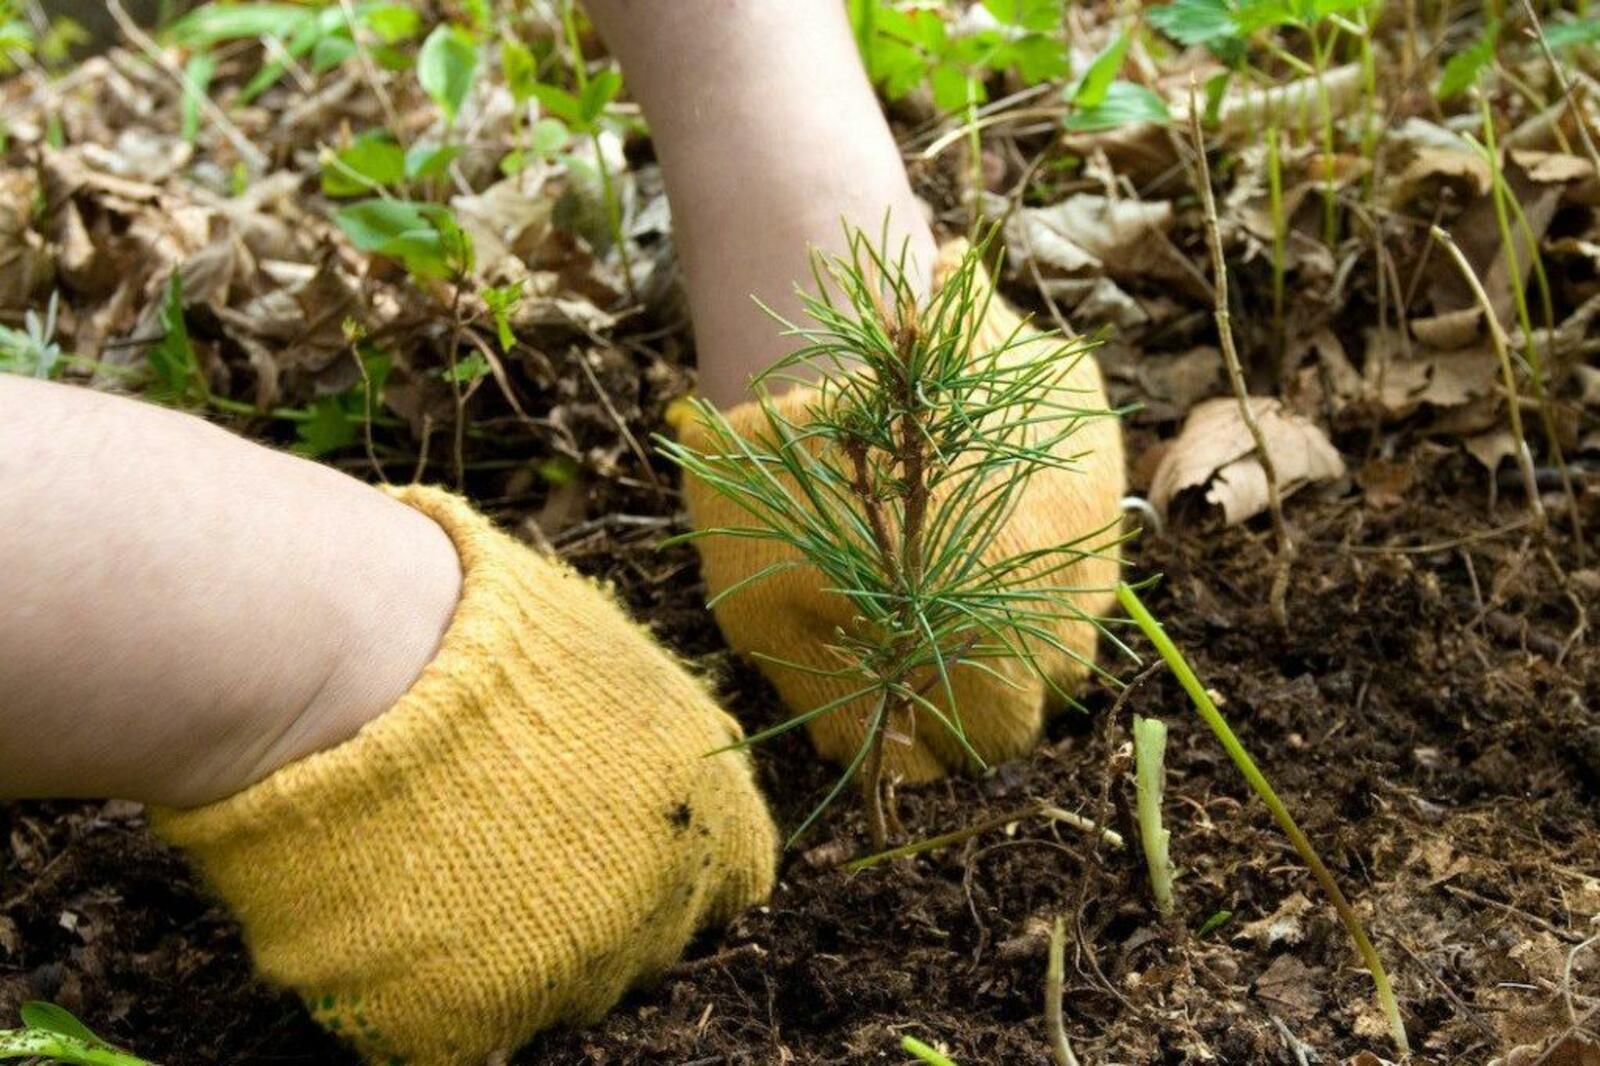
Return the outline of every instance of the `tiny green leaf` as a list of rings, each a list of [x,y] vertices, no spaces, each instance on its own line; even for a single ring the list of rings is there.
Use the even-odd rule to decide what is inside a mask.
[[[1125,31],[1111,41],[1093,60],[1081,79],[1068,90],[1068,99],[1083,108],[1094,108],[1103,101],[1122,66],[1131,41],[1131,32]]]
[[[1099,131],[1143,123],[1164,123],[1170,121],[1171,115],[1164,98],[1145,86],[1119,80],[1109,86],[1101,102],[1097,106],[1080,108],[1068,116],[1064,124],[1067,129],[1077,132]]]
[[[507,87],[517,104],[522,105],[532,98],[537,81],[537,63],[532,52],[518,40],[507,40],[502,45],[501,64]]]
[[[436,177],[443,173],[455,159],[460,156],[462,149],[460,145],[415,145],[404,153],[404,177],[416,180],[424,180]]]
[[[1485,26],[1482,34],[1472,45],[1453,56],[1446,65],[1436,90],[1437,99],[1445,100],[1461,92],[1476,82],[1480,73],[1494,60],[1500,28],[1499,22],[1491,19]]]
[[[102,1044],[106,1043],[66,1009],[54,1004],[40,1001],[28,1001],[21,1006],[20,1015],[23,1022],[28,1027],[47,1031],[91,1043]]]
[[[592,127],[605,110],[616,97],[622,87],[622,75],[614,69],[607,69],[598,74],[585,85],[580,98],[579,107],[582,123],[585,127]]]
[[[370,194],[374,189],[387,187],[400,183],[407,175],[407,153],[382,130],[361,135],[349,146],[334,155],[323,169],[321,187],[326,196],[341,198]]]

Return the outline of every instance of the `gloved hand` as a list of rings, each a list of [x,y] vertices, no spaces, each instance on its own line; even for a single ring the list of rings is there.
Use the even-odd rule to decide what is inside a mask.
[[[699,927],[726,920],[768,896],[778,845],[744,753],[706,754],[740,737],[739,727],[680,665],[625,615],[602,588],[512,541],[457,497],[432,489],[400,489],[394,495],[438,521],[459,550],[464,576],[459,606],[434,660],[399,703],[344,744],[291,764],[233,797],[196,810],[152,812],[157,832],[181,847],[237,917],[261,974],[299,993],[320,1023],[348,1039],[372,1063],[436,1066],[477,1063],[551,1025],[595,1021],[631,986],[667,968]]]
[[[993,560],[1074,542],[1104,529],[1086,548],[1114,542],[1125,477],[1120,425],[1114,417],[1088,419],[1057,448],[1064,456],[1085,453],[1078,470],[1042,469],[1032,476],[1009,523],[985,555]],[[827,649],[837,628],[850,626],[854,611],[845,596],[826,591],[822,575],[810,566],[778,570],[721,600],[714,611],[727,641],[737,651],[789,661],[818,670],[837,670],[839,662]],[[957,667],[950,677],[962,725],[972,748],[990,765],[1024,753],[1040,736],[1051,693],[1044,682],[1016,660],[987,660],[984,665],[1005,675],[1015,688],[980,669]],[[919,710],[910,743],[897,743],[892,735],[885,747],[886,767],[909,782],[923,781],[969,767],[970,758],[935,718]],[[696,539],[709,592],[714,596],[772,564],[796,557],[792,549],[772,540],[712,536]],[[872,697],[865,697],[806,723],[815,748],[830,760],[847,765],[861,745]],[[756,661],[793,713],[799,714],[849,693],[852,682],[790,668],[758,657]],[[1099,558],[1088,558],[1049,578],[1048,585],[1090,589],[1073,597],[1080,608],[1095,617],[1109,612],[1120,567],[1114,547]],[[748,525],[749,517],[734,503],[691,475],[684,485],[692,525],[701,529]],[[1012,338],[1020,323],[1017,314],[997,298],[989,300],[975,349],[994,350]],[[1085,354],[1067,379],[1074,405],[1087,409],[1105,408],[1104,389],[1094,357]],[[1087,667],[1061,651],[1040,646],[1036,661],[1068,693],[1081,684]],[[1092,662],[1098,632],[1087,622],[1067,621],[1055,627],[1055,635],[1068,647]],[[726,414],[740,435],[753,436],[767,427],[762,411],[752,402]],[[797,387],[774,401],[786,417],[801,425],[815,392]],[[936,288],[955,273],[968,247],[960,240],[942,249],[933,275]],[[1021,344],[1057,347],[1062,342],[1036,333]],[[689,425],[682,430],[691,446],[704,442],[704,431]],[[941,686],[933,686],[926,697],[948,712]],[[980,267],[974,290],[985,293],[990,283]],[[1017,345],[1018,358],[1038,357]]]

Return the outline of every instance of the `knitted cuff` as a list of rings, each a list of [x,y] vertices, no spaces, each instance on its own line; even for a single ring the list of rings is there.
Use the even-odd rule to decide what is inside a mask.
[[[151,812],[158,833],[186,850],[205,880],[237,916],[260,974],[301,994],[322,1025],[349,1038],[371,1063],[473,1064],[551,1024],[595,1019],[632,984],[670,965],[698,926],[730,917],[771,890],[776,851],[774,833],[743,754],[705,755],[738,737],[738,727],[681,667],[623,615],[605,591],[498,532],[462,500],[438,490],[406,488],[392,494],[436,520],[456,543],[464,575],[460,603],[436,657],[397,705],[344,744],[293,763],[231,798],[196,810]]]

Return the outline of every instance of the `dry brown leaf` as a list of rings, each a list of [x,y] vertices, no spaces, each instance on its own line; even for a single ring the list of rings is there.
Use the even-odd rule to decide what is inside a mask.
[[[1515,456],[1518,450],[1513,434],[1507,428],[1498,428],[1487,432],[1467,437],[1462,441],[1463,447],[1493,476],[1504,461]]]
[[[1163,280],[1196,283],[1192,269],[1167,239],[1175,220],[1172,203],[1111,199],[1100,195],[1077,194],[1051,206],[1014,211],[1006,227],[1007,248],[1018,264],[1030,257],[1048,272],[1072,275],[1106,275],[1119,280]]]
[[[1167,518],[1176,499],[1187,491],[1204,489],[1203,501],[1221,508],[1226,524],[1235,525],[1268,508],[1267,478],[1254,452],[1253,440],[1233,397],[1209,399],[1195,406],[1178,437],[1151,479],[1150,501]],[[1275,398],[1251,397],[1251,408],[1275,464],[1281,494],[1285,497],[1309,483],[1337,478],[1345,474],[1345,463],[1321,429],[1307,419],[1284,410]]]
[[[1296,891],[1283,900],[1272,914],[1262,919],[1244,924],[1233,936],[1233,940],[1253,940],[1261,950],[1268,950],[1279,944],[1298,944],[1304,941],[1306,933],[1304,922],[1305,917],[1314,910],[1314,905],[1303,893]]]
[[[1293,1015],[1308,1016],[1322,1007],[1323,997],[1316,985],[1321,975],[1321,969],[1309,967],[1294,956],[1285,954],[1277,957],[1263,974],[1255,981],[1255,994],[1261,999],[1285,1009]]]
[[[1512,279],[1510,258],[1502,244],[1494,196],[1480,196],[1448,229],[1482,283],[1495,317],[1504,325],[1513,319],[1513,286],[1526,285],[1537,248],[1552,220],[1564,193],[1562,184],[1536,180],[1510,154],[1503,169],[1506,188],[1520,206],[1527,230],[1520,225],[1513,226],[1512,239],[1519,274]],[[1474,307],[1477,301],[1469,285],[1457,270],[1443,264],[1434,272],[1430,291],[1435,311],[1442,314]]]
[[[1421,149],[1394,180],[1393,207],[1402,208],[1420,199],[1437,200],[1444,189],[1464,201],[1485,195],[1491,188],[1492,172],[1487,160],[1470,146],[1462,142],[1458,148],[1430,147]]]
[[[1389,418],[1405,418],[1425,405],[1441,409],[1460,406],[1492,393],[1498,370],[1498,359],[1487,345],[1456,351],[1440,351],[1427,348],[1413,350],[1409,358],[1402,358],[1392,348],[1393,340],[1386,334],[1370,330],[1367,336],[1367,354],[1364,377],[1368,394]]]
[[[0,170],[0,310],[20,310],[30,305],[33,296],[50,283],[54,269],[53,259],[42,236],[32,228],[32,216],[39,182],[33,170]]]
[[[1559,1036],[1551,1043],[1518,1046],[1503,1058],[1492,1059],[1488,1066],[1575,1066],[1600,1066],[1600,1044],[1578,1033],[1570,1032]]]

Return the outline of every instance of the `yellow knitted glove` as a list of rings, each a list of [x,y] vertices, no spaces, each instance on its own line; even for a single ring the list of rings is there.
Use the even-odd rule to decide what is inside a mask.
[[[1107,530],[1081,546],[1091,548],[1113,542],[1126,480],[1120,426],[1114,417],[1088,419],[1058,447],[1063,456],[1085,454],[1075,470],[1042,469],[1028,482],[1014,516],[985,555],[994,560],[1069,543]],[[837,628],[850,626],[854,611],[845,596],[825,591],[823,576],[811,566],[782,569],[721,600],[714,613],[732,648],[825,671],[838,670],[838,659],[827,650]],[[1046,715],[1049,687],[1017,661],[990,660],[985,665],[1006,675],[1012,686],[979,669],[958,666],[950,676],[962,725],[972,748],[990,764],[1020,755],[1038,739]],[[925,781],[968,766],[971,758],[932,716],[920,711],[910,743],[885,744],[886,767],[909,781]],[[710,536],[697,540],[704,577],[713,596],[776,562],[797,558],[791,548],[771,540]],[[823,756],[845,765],[861,747],[871,696],[808,722],[812,743]],[[1094,616],[1108,613],[1119,570],[1115,548],[1051,576],[1047,584],[1092,590],[1074,596],[1079,607]],[[850,682],[755,659],[795,715],[851,692]],[[748,516],[734,503],[691,476],[684,484],[691,521],[697,529],[748,525]],[[993,351],[1012,338],[1021,321],[999,298],[988,301],[975,349]],[[1067,380],[1075,405],[1087,409],[1106,406],[1100,374],[1092,356],[1083,356]],[[1039,646],[1036,658],[1042,670],[1069,693],[1081,684],[1087,668],[1061,651]],[[1054,631],[1063,644],[1092,661],[1098,632],[1086,622],[1063,622]],[[775,404],[788,419],[802,425],[816,392],[795,388],[779,397]],[[767,428],[764,416],[753,402],[726,413],[740,435],[752,436]],[[933,278],[936,287],[953,274],[969,248],[964,240],[942,248]],[[1018,359],[1040,356],[1033,344],[1060,346],[1060,340],[1038,336],[1015,347]],[[683,430],[689,444],[704,445],[704,431],[691,426]],[[933,686],[927,696],[947,711],[941,686]],[[979,270],[974,291],[984,293],[991,282]]]
[[[598,586],[516,543],[453,495],[416,487],[393,493],[442,525],[458,548],[465,576],[460,602],[437,656],[398,704],[342,746],[299,760],[231,798],[197,810],[153,812],[159,834],[180,845],[239,920],[260,973],[300,994],[321,1024],[347,1038],[372,1064],[476,1065],[549,1025],[595,1021],[631,986],[669,967],[698,927],[730,919],[772,889],[777,848],[774,830],[743,754],[706,755],[741,736],[737,723]]]

